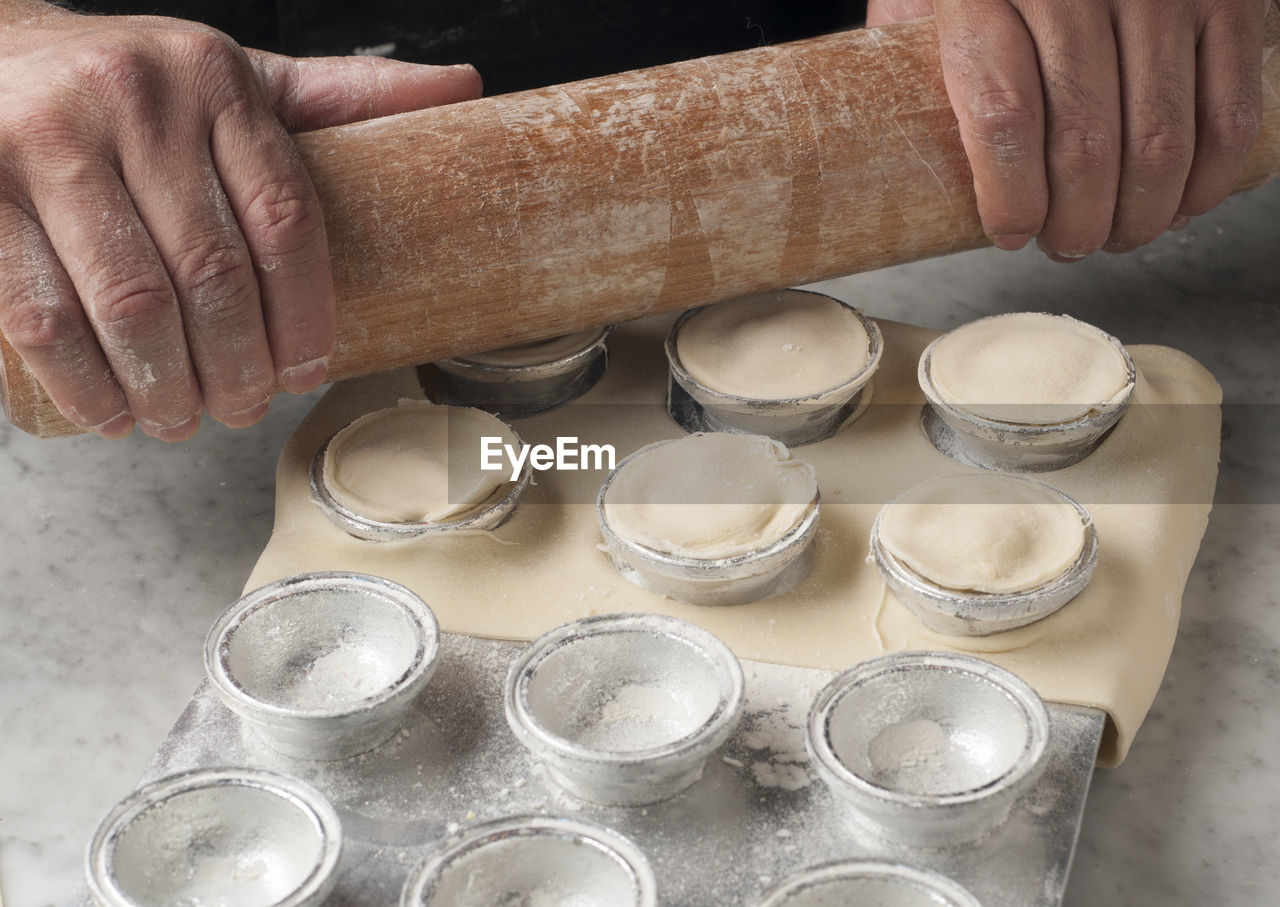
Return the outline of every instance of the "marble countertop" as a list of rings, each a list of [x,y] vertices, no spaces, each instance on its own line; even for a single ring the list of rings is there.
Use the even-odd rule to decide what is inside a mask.
[[[1063,311],[1098,325],[1129,343],[1165,343],[1194,355],[1217,376],[1225,391],[1222,467],[1214,512],[1184,598],[1181,629],[1163,687],[1125,765],[1096,773],[1067,899],[1067,905],[1260,905],[1274,902],[1274,845],[1280,830],[1280,635],[1280,460],[1273,454],[1280,444],[1280,188],[1280,182],[1232,200],[1187,229],[1128,256],[1096,256],[1075,266],[1054,265],[1032,250],[1012,254],[986,250],[829,282],[820,286],[877,316],[946,329],[989,313],[1025,310]],[[208,423],[191,443],[170,447],[138,435],[113,443],[87,438],[42,442],[0,425],[0,889],[5,907],[44,907],[65,902],[80,883],[82,852],[101,815],[131,789],[201,678],[201,643],[213,619],[235,598],[270,533],[275,456],[313,399],[281,397],[263,425],[236,433]]]

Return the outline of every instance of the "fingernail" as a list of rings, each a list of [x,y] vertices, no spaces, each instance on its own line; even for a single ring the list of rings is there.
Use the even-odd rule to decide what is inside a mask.
[[[1033,238],[1031,234],[1004,234],[991,237],[993,244],[1000,249],[1007,251],[1016,251],[1022,249]]]
[[[1132,251],[1136,246],[1113,242],[1108,242],[1103,246],[1103,250],[1109,253],[1116,254],[1122,254]]]
[[[156,423],[145,420],[139,420],[139,423],[147,434],[166,443],[172,443],[186,440],[195,434],[198,429],[202,417],[198,414],[176,425],[166,426],[161,426]]]
[[[1172,220],[1168,228],[1169,231],[1178,231],[1183,229],[1191,223],[1191,217],[1183,215],[1177,215]]]
[[[1046,255],[1051,260],[1059,263],[1070,264],[1078,262],[1087,257],[1089,253],[1081,254],[1068,254],[1053,252],[1047,252]]]
[[[243,428],[257,423],[264,417],[270,407],[270,399],[257,405],[243,410],[228,414],[218,420],[231,428]]]
[[[88,430],[96,433],[105,438],[112,439],[120,439],[130,434],[135,424],[133,416],[128,412],[122,412],[100,425],[88,427]]]
[[[303,394],[315,389],[325,382],[329,357],[321,357],[300,365],[282,370],[281,375],[281,382],[285,389],[294,394]]]

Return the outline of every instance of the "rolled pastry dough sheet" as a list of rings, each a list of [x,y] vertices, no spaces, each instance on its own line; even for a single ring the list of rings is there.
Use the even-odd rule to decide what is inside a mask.
[[[885,589],[875,566],[865,561],[871,524],[882,504],[928,476],[971,471],[934,450],[918,424],[923,398],[915,379],[918,357],[937,332],[881,321],[886,348],[869,411],[831,438],[795,452],[818,470],[822,502],[812,575],[795,590],[774,599],[736,607],[706,608],[670,601],[621,580],[601,550],[594,502],[603,472],[538,472],[510,520],[497,530],[383,543],[357,540],[331,525],[309,498],[308,467],[315,452],[333,432],[362,414],[422,394],[412,368],[340,384],[331,389],[293,433],[278,461],[275,529],[245,588],[298,573],[319,570],[358,570],[380,575],[412,587],[430,604],[445,631],[526,641],[566,621],[608,611],[653,611],[689,620],[720,636],[740,657],[835,671],[886,652],[913,649],[969,652],[1002,665],[1027,680],[1045,699],[1105,709],[1110,717],[1099,761],[1109,766],[1121,762],[1160,685],[1176,633],[1183,589],[1208,520],[1218,463],[1221,391],[1209,373],[1185,354],[1159,346],[1128,347],[1140,372],[1129,411],[1095,453],[1071,468],[1039,476],[1090,508],[1099,534],[1101,553],[1092,583],[1075,600],[1042,622],[985,638],[950,638],[929,631]],[[557,435],[576,436],[584,444],[613,443],[620,459],[651,441],[683,435],[665,413],[666,364],[661,345],[672,318],[661,316],[618,326],[610,342],[610,369],[599,383],[574,405],[515,423],[525,443],[554,443]]]

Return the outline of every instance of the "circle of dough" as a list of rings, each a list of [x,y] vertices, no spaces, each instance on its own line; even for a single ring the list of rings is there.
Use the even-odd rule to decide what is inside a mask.
[[[1013,593],[1033,590],[1059,577],[1077,561],[1085,543],[1085,524],[1076,508],[1055,490],[1038,482],[1011,476],[966,474],[932,478],[913,487],[885,506],[880,516],[879,542],[896,558],[927,580],[946,589],[987,593]]]
[[[940,399],[975,415],[1004,422],[1042,424],[1068,422],[1121,401],[1132,387],[1128,365],[1122,353],[1100,329],[1067,316],[1036,313],[1018,313],[979,319],[947,333],[934,344],[930,355],[929,376]]]
[[[523,367],[549,364],[580,352],[596,343],[601,337],[603,329],[594,328],[559,336],[544,340],[461,357],[467,363],[501,367]]]
[[[470,408],[438,405],[423,401],[404,401],[400,405],[369,413],[339,431],[328,444],[323,461],[323,483],[336,502],[367,519],[393,523],[438,522],[461,516],[487,500],[498,488],[509,483],[510,467],[505,455],[497,458],[503,467],[495,470],[481,470],[481,438],[487,436],[518,449],[519,441],[506,425],[489,413]]]
[[[689,375],[704,386],[723,393],[753,399],[789,399],[818,395],[848,383],[867,367],[871,346],[867,331],[853,311],[834,299],[809,292],[783,292],[756,295],[707,307],[683,322],[676,340],[677,356]]]
[[[652,445],[618,468],[604,496],[604,514],[611,529],[621,537],[662,553],[701,559],[718,559],[757,550],[777,541],[803,520],[817,494],[816,472],[807,462],[793,458],[784,444],[762,436],[707,432]]]

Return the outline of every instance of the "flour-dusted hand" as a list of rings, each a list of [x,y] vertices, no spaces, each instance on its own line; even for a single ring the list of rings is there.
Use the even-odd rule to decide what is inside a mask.
[[[1016,250],[1033,238],[1055,260],[1075,261],[1097,250],[1126,251],[1146,243],[1222,202],[1236,181],[1259,130],[1263,28],[1266,0],[869,0],[868,25],[879,25],[936,12],[946,84],[971,164],[983,227],[998,247]]]
[[[334,343],[334,300],[322,212],[289,133],[472,98],[480,94],[480,78],[471,67],[424,67],[369,57],[294,59],[241,48],[220,31],[164,17],[84,17],[31,0],[0,0],[0,330],[33,371],[62,413],[77,426],[109,436],[126,435],[134,425],[163,440],[181,440],[195,433],[203,409],[231,427],[260,420],[277,386],[301,393],[322,383]]]

